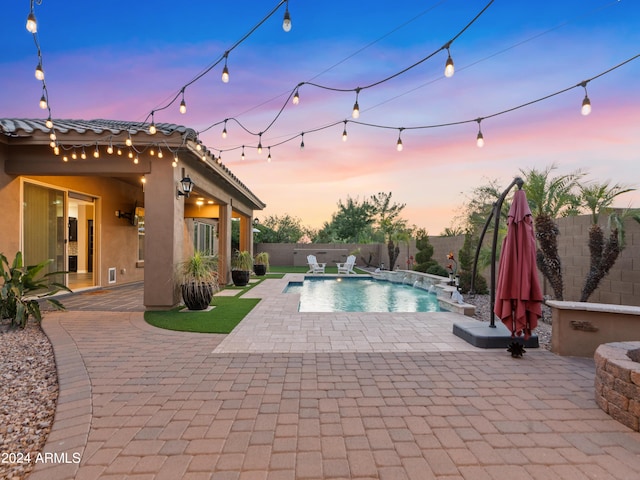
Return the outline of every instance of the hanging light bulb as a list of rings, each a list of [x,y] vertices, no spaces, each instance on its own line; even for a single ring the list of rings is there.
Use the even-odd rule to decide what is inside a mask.
[[[151,115],[151,122],[149,128],[149,134],[154,135],[157,133],[157,129],[154,120],[154,113],[152,110]]]
[[[344,124],[344,129],[342,135],[342,141],[345,142],[346,142],[348,137],[347,136],[347,132],[346,128],[347,122],[345,119]]]
[[[226,52],[224,56],[225,60],[225,64],[223,69],[222,76],[221,78],[223,83],[228,83],[229,81],[229,71],[227,65],[228,52]]]
[[[224,122],[224,125],[222,133],[222,137],[223,139],[227,138],[227,131],[226,127],[227,121],[226,119]]]
[[[289,32],[290,31],[292,26],[291,21],[290,15],[288,9],[288,0],[287,1],[286,6],[282,27],[285,32]]]
[[[56,142],[52,140],[49,144],[51,148],[55,148],[56,144]]]
[[[268,155],[267,159],[268,163],[270,163],[272,159],[270,151],[270,145],[268,148]]]
[[[128,156],[128,158],[133,159],[134,156],[132,151],[133,150],[129,149]]]
[[[484,146],[484,139],[483,135],[481,131],[481,127],[480,122],[481,124],[481,119],[479,119],[477,120],[478,124],[478,129],[477,140],[476,142],[478,147],[481,148]]]
[[[41,62],[39,62],[35,70],[35,77],[36,79],[41,81],[44,80],[44,71],[43,71]]]
[[[77,154],[75,150],[76,149],[74,149],[71,155],[71,158],[75,160],[76,158],[77,160]]]
[[[220,164],[222,163],[222,160],[221,151],[217,159],[217,163]]]
[[[196,150],[198,151],[202,151],[202,145],[198,140],[198,143],[196,145]]]
[[[186,103],[184,99],[184,88],[181,92],[182,94],[182,98],[180,103],[179,110],[181,114],[185,114],[187,110]]]
[[[109,154],[113,154],[114,151],[111,142],[110,142],[108,147],[107,148],[107,153]]]
[[[259,138],[258,147],[257,145],[257,150],[258,154],[260,154],[262,153],[262,149],[261,138],[262,133],[260,133]]]
[[[450,54],[449,48],[447,47],[448,56],[445,67],[444,73],[445,77],[449,78],[453,76],[455,71],[454,64],[454,63]]]
[[[177,166],[177,162],[175,158],[174,159],[171,164],[173,168],[176,168]]]
[[[63,162],[68,162],[68,158],[65,154],[63,157]]]
[[[142,184],[146,184],[146,177],[143,175],[141,178],[141,182]]]
[[[132,140],[130,134],[130,132],[126,140],[125,141],[126,146],[131,147],[132,145]]]
[[[136,154],[134,160],[134,164],[138,164],[139,163],[139,159],[138,154]]]
[[[163,154],[161,149],[162,148],[158,147],[158,158],[163,158]]]
[[[122,155],[122,151],[121,148],[118,148],[117,151],[117,155],[121,156]]]
[[[150,156],[155,156],[155,151],[153,147],[151,147],[149,152]]]
[[[81,156],[80,154],[81,159],[86,159],[86,155],[84,147],[82,149]]]
[[[398,152],[401,152],[403,149],[403,143],[401,137],[401,133],[403,129],[401,129],[403,128],[399,129],[399,134],[396,147]]]
[[[35,15],[33,11],[33,7],[32,5],[32,9],[28,15],[26,23],[26,30],[33,34],[37,33],[37,21]]]
[[[60,150],[58,145],[56,143],[54,147],[53,146],[54,153],[56,156],[60,154]]]
[[[242,160],[244,161],[245,160],[244,145],[242,146],[241,159]]]
[[[179,158],[177,154],[177,151],[174,155],[174,159],[173,162],[177,164],[179,162]]]
[[[304,133],[305,132],[301,133],[301,138],[300,149],[303,150],[304,150],[305,146],[304,141]]]
[[[299,103],[299,94],[298,89],[297,87],[293,97],[292,102],[294,105],[298,105]]]
[[[95,150],[93,154],[94,158],[99,158],[100,155],[98,145],[96,144]]]
[[[53,124],[50,114],[45,123],[45,124],[48,129],[53,129]]]
[[[589,99],[586,93],[582,103],[581,112],[582,115],[585,116],[589,115],[591,112],[591,104]]]
[[[40,108],[44,110],[48,108],[48,104],[44,93],[43,91],[39,104]]]
[[[50,140],[55,141],[57,137],[56,136],[55,131],[52,129],[50,132],[50,136],[49,134]]]
[[[352,114],[352,118],[356,119],[359,118],[360,114],[359,104],[358,103],[359,93],[361,89],[359,87],[357,88],[356,89],[356,99],[353,107]]]

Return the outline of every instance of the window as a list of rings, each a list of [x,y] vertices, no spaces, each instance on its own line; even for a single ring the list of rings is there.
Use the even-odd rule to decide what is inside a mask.
[[[216,225],[212,224],[195,221],[194,224],[194,249],[202,252],[206,255],[214,255],[216,252]]]

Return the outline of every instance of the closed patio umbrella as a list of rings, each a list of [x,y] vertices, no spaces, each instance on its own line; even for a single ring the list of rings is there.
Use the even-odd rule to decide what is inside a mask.
[[[494,312],[512,333],[512,337],[523,336],[528,339],[542,315],[542,304],[543,298],[540,286],[536,264],[536,245],[531,212],[524,190],[519,189],[515,192],[513,202],[508,213],[507,234],[503,242],[499,265]]]

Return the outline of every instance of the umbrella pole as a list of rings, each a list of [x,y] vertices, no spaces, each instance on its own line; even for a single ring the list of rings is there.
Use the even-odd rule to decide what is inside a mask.
[[[491,254],[491,278],[490,301],[490,328],[496,328],[495,321],[494,307],[495,305],[495,288],[496,266],[496,254],[501,207],[508,193],[514,185],[518,185],[518,189],[522,189],[524,182],[520,177],[516,177],[513,181],[501,195],[496,203],[494,203],[493,214],[495,220],[493,234],[493,238]]]

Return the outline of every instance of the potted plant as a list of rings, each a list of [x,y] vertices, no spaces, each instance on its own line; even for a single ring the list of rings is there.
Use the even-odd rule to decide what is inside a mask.
[[[217,256],[207,256],[199,251],[195,251],[193,255],[178,265],[178,274],[181,287],[182,297],[186,307],[190,310],[204,310],[210,305],[213,295],[219,288],[218,279],[218,260]]]
[[[4,281],[0,287],[0,319],[11,318],[11,326],[16,325],[22,328],[26,326],[29,316],[33,316],[40,323],[42,318],[38,298],[48,297],[62,290],[71,292],[69,287],[51,280],[56,276],[67,272],[52,272],[40,275],[47,265],[53,262],[51,258],[35,265],[27,266],[23,265],[22,253],[18,251],[11,265],[4,255],[0,253],[0,277]],[[47,298],[48,302],[56,309],[63,310],[64,306],[55,298]]]
[[[232,258],[231,264],[232,272],[232,279],[235,286],[245,286],[248,284],[251,272],[253,268],[253,259],[251,255],[248,251],[236,251]]]
[[[254,271],[256,275],[261,276],[265,275],[269,268],[269,252],[259,252],[254,258]]]

